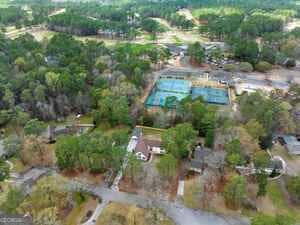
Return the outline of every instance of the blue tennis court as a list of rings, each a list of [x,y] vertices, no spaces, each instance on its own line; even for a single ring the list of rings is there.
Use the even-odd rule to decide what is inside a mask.
[[[157,106],[164,107],[166,102],[167,97],[176,97],[177,101],[178,102],[189,95],[190,95],[191,91],[191,82],[186,80],[174,79],[159,79],[156,83],[156,85],[152,91],[146,102],[147,107],[148,106]],[[171,106],[174,107],[175,105]]]
[[[208,103],[216,104],[220,104],[225,105],[229,104],[229,100],[228,91],[225,89],[216,88],[200,87],[195,87],[193,88],[192,89],[192,98],[194,99],[200,96],[203,97],[204,101]]]
[[[166,102],[166,98],[175,96],[178,102],[189,95],[189,93],[179,93],[171,92],[157,91],[153,91],[151,95],[148,98],[146,102],[146,105],[149,106],[157,106],[164,107]]]
[[[156,84],[156,88],[160,91],[170,92],[183,93],[190,93],[191,89],[191,82],[186,80],[174,79],[159,79]]]

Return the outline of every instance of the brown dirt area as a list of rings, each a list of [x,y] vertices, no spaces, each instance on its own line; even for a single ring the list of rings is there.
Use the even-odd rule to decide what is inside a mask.
[[[96,225],[136,225],[134,224],[143,225],[149,225],[153,224],[162,225],[174,225],[174,223],[168,218],[158,209],[148,209],[140,208],[136,206],[132,205],[115,203],[110,203],[103,211],[101,215],[98,219]]]
[[[60,174],[63,174],[61,175],[70,179],[74,179],[82,182],[94,185],[98,185],[103,184],[105,179],[105,175],[103,174],[93,174],[86,171],[72,170],[68,170],[70,171],[64,171]]]
[[[75,206],[72,210],[67,217],[65,223],[63,224],[68,225],[79,225],[85,221],[86,220],[86,216],[89,211],[93,212],[95,209],[97,205],[97,201],[95,198],[91,197],[90,197],[85,202],[78,206]]]

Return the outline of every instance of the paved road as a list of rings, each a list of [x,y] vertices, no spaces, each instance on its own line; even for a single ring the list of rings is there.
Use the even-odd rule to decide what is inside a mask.
[[[71,181],[69,186],[71,189],[78,188],[86,191],[92,194],[102,198],[103,200],[129,204],[134,204],[145,208],[154,207],[160,208],[164,209],[167,215],[178,225],[249,225],[250,223],[248,219],[244,218],[237,218],[218,215],[214,213],[198,210],[194,210],[186,207],[179,203],[175,203],[163,200],[157,199],[152,199],[137,195],[123,192],[117,192],[107,188],[90,185],[83,184],[76,181]]]

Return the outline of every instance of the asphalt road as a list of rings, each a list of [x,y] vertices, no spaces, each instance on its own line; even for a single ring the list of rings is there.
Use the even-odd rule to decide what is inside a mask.
[[[190,209],[179,203],[163,200],[146,198],[146,197],[128,193],[115,191],[107,188],[89,185],[84,184],[76,181],[72,181],[69,187],[73,189],[80,188],[78,189],[84,190],[96,196],[101,197],[105,201],[110,201],[129,204],[134,204],[146,208],[151,208],[151,207],[164,209],[167,215],[178,225],[250,225],[250,221],[246,218],[241,218],[225,216],[219,215],[215,213],[198,210]]]

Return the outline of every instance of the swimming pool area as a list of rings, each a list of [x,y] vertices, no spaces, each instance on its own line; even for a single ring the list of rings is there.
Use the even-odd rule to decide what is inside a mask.
[[[217,104],[226,105],[230,103],[229,101],[228,90],[223,88],[201,87],[192,87],[192,82],[187,80],[162,78],[157,81],[155,85],[147,99],[145,104],[149,107],[154,106],[161,107],[165,107],[166,101],[168,97],[176,97],[177,101],[176,100],[175,106],[173,103],[172,107],[176,106],[176,103],[181,101],[184,97],[190,96],[194,99],[200,96],[204,99],[205,102],[213,104]]]

